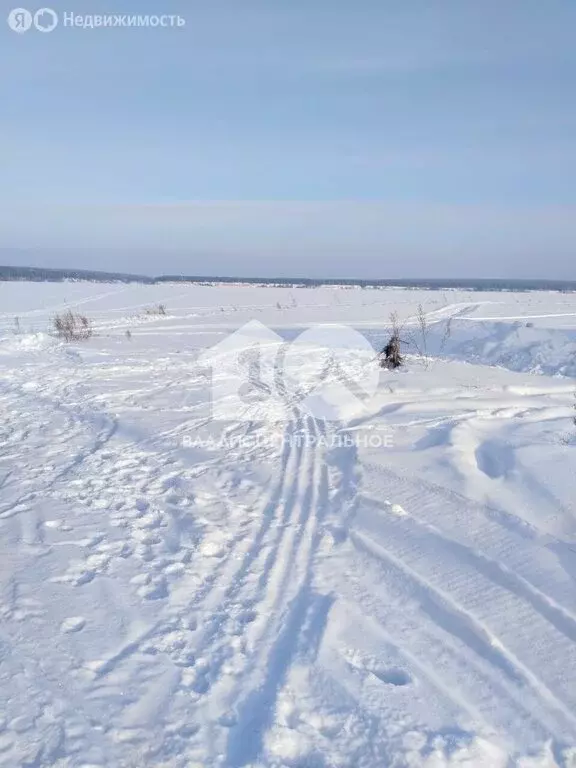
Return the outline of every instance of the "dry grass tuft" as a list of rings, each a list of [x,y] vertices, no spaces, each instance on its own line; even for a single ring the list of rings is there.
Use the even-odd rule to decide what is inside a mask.
[[[89,320],[86,316],[76,313],[70,310],[53,318],[53,328],[56,336],[66,341],[80,341],[89,339],[93,333],[91,324]]]

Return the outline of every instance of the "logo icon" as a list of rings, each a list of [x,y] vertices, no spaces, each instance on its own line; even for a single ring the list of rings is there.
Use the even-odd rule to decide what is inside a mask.
[[[34,24],[37,30],[44,33],[53,31],[58,24],[58,16],[56,12],[49,8],[41,8],[34,14]]]
[[[378,386],[379,378],[378,367],[374,364],[375,352],[369,341],[358,331],[348,326],[323,324],[311,327],[301,333],[286,349],[281,365],[281,386],[292,402],[313,417],[330,421],[338,421],[341,416],[362,408],[373,396]]]
[[[9,27],[15,32],[20,34],[29,30],[33,22],[33,16],[28,10],[21,8],[17,8],[10,11],[7,20]]]
[[[379,374],[374,349],[363,335],[351,327],[331,325],[318,325],[304,331],[296,338],[289,342],[272,330],[254,319],[199,356],[200,365],[211,368],[211,414],[213,420],[270,421],[291,421],[298,412],[319,419],[338,422],[342,417],[362,410],[375,393],[378,386]]]
[[[20,34],[26,32],[33,26],[39,31],[43,33],[50,32],[54,30],[58,24],[58,15],[52,8],[41,8],[33,14],[25,8],[17,8],[10,11],[7,20],[9,27],[15,32]]]

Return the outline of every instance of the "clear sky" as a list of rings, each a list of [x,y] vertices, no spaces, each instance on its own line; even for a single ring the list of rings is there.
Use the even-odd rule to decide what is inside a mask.
[[[574,278],[576,271],[576,4],[573,0],[205,0],[61,1],[51,3],[61,20],[54,32],[15,34],[3,20],[0,32],[0,263],[87,267],[151,273],[173,272],[222,274],[387,277],[416,276],[543,277]],[[182,28],[64,28],[63,13],[180,14],[187,22]],[[15,4],[2,1],[4,19]]]

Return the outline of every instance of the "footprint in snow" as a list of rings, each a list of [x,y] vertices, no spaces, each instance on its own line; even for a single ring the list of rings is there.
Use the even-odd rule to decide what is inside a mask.
[[[81,631],[85,627],[86,621],[83,617],[70,617],[62,622],[60,626],[61,633],[68,634],[75,633]]]
[[[389,501],[384,501],[385,505],[387,506],[391,513],[397,516],[402,517],[408,516],[408,512],[399,504],[394,504]]]
[[[371,670],[373,675],[386,684],[392,685],[397,687],[409,685],[412,681],[411,676],[404,670],[397,668],[392,668],[388,669],[381,669]]]

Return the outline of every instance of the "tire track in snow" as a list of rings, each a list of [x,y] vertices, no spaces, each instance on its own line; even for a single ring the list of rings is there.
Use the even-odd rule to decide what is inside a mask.
[[[361,514],[356,521],[363,528],[361,535],[394,555],[407,569],[411,569],[440,596],[446,596],[487,633],[492,646],[503,650],[516,666],[530,672],[524,676],[532,684],[551,695],[542,698],[560,703],[564,712],[573,711],[575,702],[574,693],[566,684],[564,669],[576,665],[576,621],[549,598],[501,564],[450,538],[408,514],[400,517],[390,511],[390,506],[377,516]],[[530,627],[531,643],[527,646],[520,642],[522,636],[508,628],[512,616],[514,626]]]
[[[343,600],[346,619],[342,621],[345,635],[351,616],[356,616],[350,640],[342,642],[342,630],[337,630],[337,638],[330,638],[331,653],[347,659],[346,651],[351,647],[355,650],[362,642],[364,625],[368,632],[382,629],[382,636],[416,673],[417,678],[423,675],[438,692],[441,698],[450,703],[454,718],[460,718],[462,712],[467,712],[477,724],[479,719],[489,724],[491,730],[499,730],[505,721],[507,734],[514,733],[521,742],[537,733],[542,743],[552,736],[562,741],[566,735],[566,728],[558,728],[558,720],[546,710],[542,711],[541,701],[533,697],[530,690],[513,688],[496,669],[486,664],[455,636],[447,632],[419,609],[418,603],[402,595],[398,597],[391,583],[391,573],[373,570],[363,557],[361,548],[358,552],[357,572],[349,570],[338,586],[338,592]],[[382,588],[379,595],[374,593],[372,577],[382,579]],[[359,692],[352,689],[347,692],[356,700]],[[372,561],[379,569],[382,562],[376,559]],[[342,682],[336,677],[333,682],[338,686]],[[364,708],[361,697],[357,706]],[[328,666],[328,676],[334,674]],[[473,716],[478,712],[479,718]]]
[[[543,618],[574,643],[576,643],[576,616],[550,596],[499,560],[493,558],[472,547],[446,535],[434,526],[420,519],[410,512],[409,520],[438,545],[463,561],[467,562],[488,579],[527,603]],[[363,497],[369,503],[384,512],[389,512],[390,506],[373,498]]]
[[[260,524],[243,549],[229,552],[225,560],[217,562],[202,586],[198,588],[195,574],[183,579],[170,596],[163,616],[157,622],[138,631],[99,668],[98,677],[105,676],[140,650],[144,643],[152,640],[160,631],[168,616],[172,619],[189,616],[191,612],[201,618],[193,646],[195,659],[206,659],[207,665],[203,667],[204,673],[192,688],[205,696],[214,680],[224,665],[233,623],[236,616],[257,603],[259,594],[251,582],[258,573],[264,587],[267,571],[274,568],[274,558],[267,558],[260,571],[259,564],[270,533],[275,534],[270,548],[273,554],[286,530],[291,509],[295,502],[295,483],[302,460],[303,444],[292,440],[298,429],[298,423],[289,422],[286,428],[280,463],[279,477],[263,504]]]
[[[257,684],[250,682],[262,664],[271,665],[277,648],[289,644],[294,652],[301,627],[310,609],[318,610],[311,589],[311,560],[321,538],[318,523],[328,497],[327,471],[319,462],[318,430],[316,421],[297,416],[286,427],[280,463],[280,475],[264,504],[261,522],[237,563],[238,557],[230,558],[226,566],[217,573],[200,600],[184,601],[186,590],[180,588],[178,601],[170,600],[166,612],[171,618],[182,617],[192,608],[203,618],[193,646],[195,661],[190,671],[195,677],[191,686],[198,696],[197,717],[204,725],[197,734],[216,755],[218,742],[225,749],[223,726],[230,727],[235,719],[215,718],[214,713],[231,712],[248,687]],[[144,641],[150,641],[162,625],[160,620],[157,625],[142,632],[109,660],[102,670],[105,674],[137,652]]]
[[[300,646],[300,635],[306,623],[313,623],[312,613],[321,612],[325,617],[332,602],[321,599],[322,605],[317,605],[318,599],[313,588],[313,563],[323,532],[321,526],[329,502],[327,468],[319,462],[320,452],[317,443],[309,455],[309,464],[303,463],[300,473],[301,501],[299,513],[288,540],[284,541],[284,553],[269,582],[268,597],[272,619],[258,638],[258,644],[246,674],[236,686],[226,705],[237,710],[226,746],[227,765],[240,766],[251,764],[262,752],[264,734],[274,718],[276,700],[291,663]],[[317,440],[322,431],[314,419],[308,418],[306,422],[309,435]]]
[[[293,484],[290,479],[296,475],[302,459],[302,447],[293,450],[293,437],[297,427],[290,422],[284,435],[284,445],[281,458],[280,477],[263,506],[261,523],[241,557],[239,566],[230,568],[228,572],[220,573],[215,586],[216,592],[206,596],[197,606],[197,611],[219,617],[214,627],[206,627],[197,640],[196,649],[197,653],[203,653],[212,641],[224,627],[224,623],[229,621],[232,608],[238,602],[240,594],[246,587],[248,581],[255,571],[269,532],[276,527],[276,542],[283,536],[286,522],[285,518],[293,501]],[[265,564],[261,577],[265,578],[267,572]]]
[[[299,506],[299,485],[303,470],[310,462],[310,452],[304,442],[295,439],[301,430],[301,421],[290,422],[286,432],[281,474],[278,485],[266,504],[263,521],[237,572],[224,585],[224,597],[216,609],[212,608],[214,618],[199,639],[195,647],[197,656],[205,657],[205,672],[196,688],[214,699],[218,697],[218,690],[210,690],[221,681],[221,673],[224,666],[234,664],[241,668],[250,656],[246,647],[241,655],[232,648],[231,637],[241,638],[235,645],[245,646],[241,639],[248,632],[248,625],[258,618],[267,616],[266,606],[270,605],[269,592],[277,571],[286,568],[279,556],[283,543],[291,527],[295,524]],[[265,550],[267,534],[273,532],[269,552]],[[206,696],[201,705],[206,708]]]
[[[506,676],[513,685],[522,688],[527,686],[535,692],[538,699],[543,700],[562,717],[572,732],[576,727],[576,717],[567,705],[557,697],[539,677],[496,638],[484,624],[480,622],[460,604],[455,602],[452,595],[433,585],[385,547],[376,543],[362,533],[351,531],[350,538],[354,547],[381,563],[405,583],[409,591],[417,600],[421,608],[435,623],[469,647],[475,654],[488,662]]]
[[[267,594],[263,601],[270,615],[274,615],[276,607],[284,602],[283,597],[286,592],[289,580],[302,557],[310,548],[314,522],[311,516],[311,510],[319,505],[320,469],[317,449],[308,443],[318,438],[318,429],[314,420],[310,418],[303,422],[300,432],[305,442],[305,451],[293,484],[291,504],[284,511],[281,534],[266,560],[267,568],[259,580],[259,586],[265,585]],[[289,534],[284,535],[289,525]]]
[[[514,570],[526,573],[526,580],[536,588],[541,583],[540,591],[544,592],[547,581],[556,573],[542,560],[539,564],[539,569],[534,569],[535,562],[547,543],[543,536],[558,543],[555,537],[534,527],[525,520],[488,504],[470,499],[462,494],[421,477],[413,477],[408,480],[392,468],[364,462],[365,470],[374,472],[377,479],[379,497],[386,487],[391,495],[408,509],[418,509],[420,519],[442,531],[450,520],[450,530],[460,530],[461,536],[470,540],[476,549],[487,553],[495,560],[508,563]],[[557,603],[567,614],[576,615],[576,605],[572,581],[563,589],[565,601],[573,606],[570,610],[557,599]],[[567,549],[576,554],[576,550],[566,544]],[[373,503],[371,495],[363,494]]]
[[[180,618],[189,617],[191,612],[205,614],[210,618],[217,617],[216,621],[203,626],[196,638],[195,655],[210,644],[211,640],[217,633],[220,622],[225,620],[233,605],[231,586],[238,581],[242,581],[249,572],[251,563],[259,553],[261,543],[274,520],[274,512],[290,471],[291,452],[285,448],[281,457],[280,477],[264,505],[260,527],[244,549],[238,547],[240,541],[249,535],[243,528],[233,537],[230,548],[225,557],[216,561],[203,583],[199,586],[196,572],[182,579],[172,590],[165,609],[159,619],[151,624],[134,628],[126,642],[111,655],[100,662],[95,674],[96,678],[105,677],[140,650],[145,642],[152,641],[160,633],[165,623]],[[285,446],[290,446],[290,441],[286,440]]]

